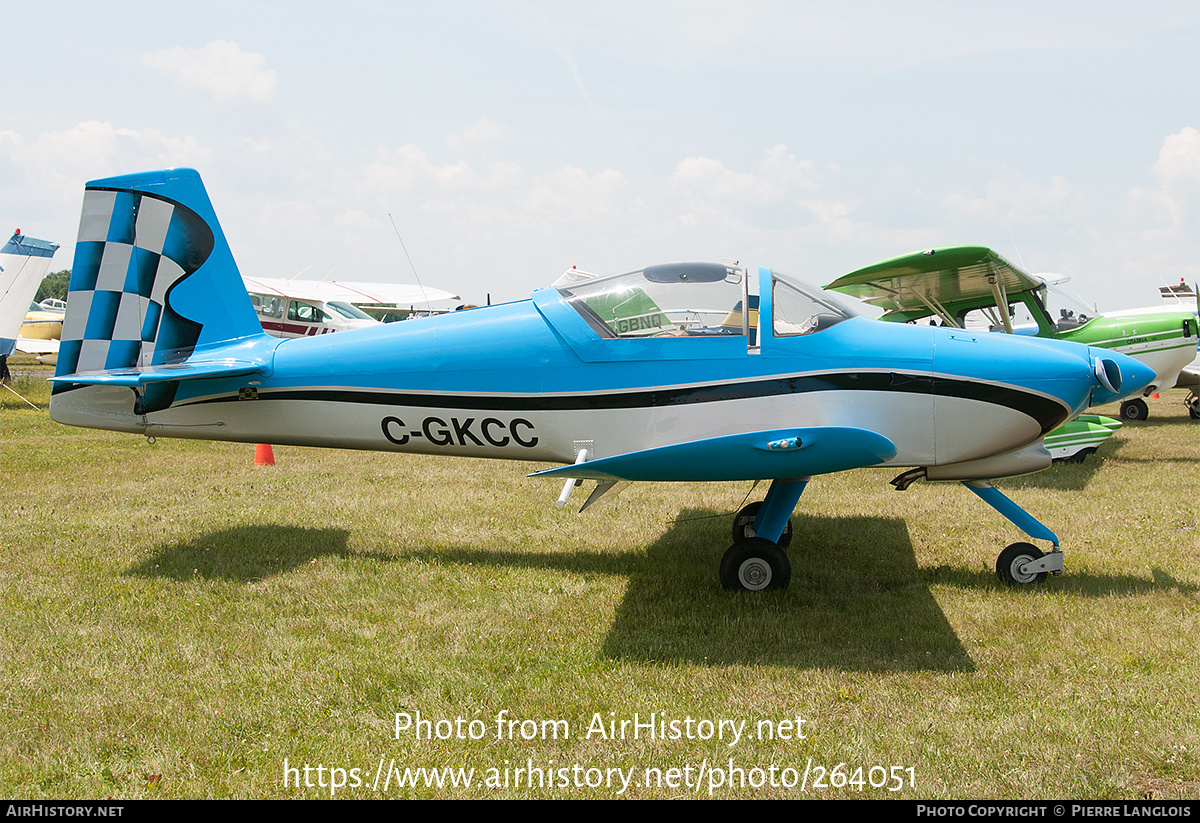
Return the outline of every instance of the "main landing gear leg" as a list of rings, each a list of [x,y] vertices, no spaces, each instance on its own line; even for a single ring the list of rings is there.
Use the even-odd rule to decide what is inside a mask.
[[[1015,525],[1033,538],[1049,541],[1052,545],[1050,553],[1043,553],[1033,544],[1022,542],[1011,544],[999,556],[996,562],[996,574],[1002,582],[1012,585],[1039,583],[1045,580],[1048,573],[1061,574],[1063,570],[1063,557],[1057,536],[1039,521],[986,481],[964,481],[963,485]]]
[[[780,543],[789,527],[789,519],[810,478],[773,481],[766,497],[758,507],[751,528],[754,536],[738,540],[740,530],[736,520],[734,530],[736,543],[727,550],[720,563],[719,574],[722,585],[726,590],[745,591],[779,590],[787,587],[791,573],[790,562]]]

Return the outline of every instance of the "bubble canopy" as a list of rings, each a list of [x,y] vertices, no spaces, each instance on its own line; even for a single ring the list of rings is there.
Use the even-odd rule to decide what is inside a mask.
[[[570,306],[603,338],[754,336],[759,324],[757,287],[746,269],[718,262],[688,262],[655,265],[614,275],[596,276],[575,270],[568,271],[553,284]],[[827,328],[855,314],[814,288],[786,276],[770,272],[776,316],[774,327],[776,335],[807,334]]]

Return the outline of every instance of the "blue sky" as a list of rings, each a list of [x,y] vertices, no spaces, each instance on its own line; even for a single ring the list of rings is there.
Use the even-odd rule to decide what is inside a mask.
[[[731,259],[768,265],[821,285],[856,267],[933,245],[986,244],[1030,271],[1069,274],[1073,293],[1102,310],[1155,304],[1160,283],[1200,279],[1200,2],[1170,0],[981,4],[954,2],[437,2],[85,2],[0,0],[0,225],[63,244],[51,270],[70,267],[84,182],[113,174],[177,166],[199,168],[244,274],[414,282],[404,246],[423,284],[459,292],[469,302],[518,300],[572,266],[604,273],[679,259]]]

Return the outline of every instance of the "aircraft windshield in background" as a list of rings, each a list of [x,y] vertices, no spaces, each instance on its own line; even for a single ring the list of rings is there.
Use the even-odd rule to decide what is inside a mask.
[[[708,263],[659,264],[619,275],[580,278],[533,292],[531,299],[314,338],[280,339],[264,334],[198,173],[179,169],[96,180],[86,187],[63,342],[49,411],[57,422],[147,435],[510,459],[560,464],[533,474],[566,481],[560,501],[583,479],[597,482],[584,508],[622,482],[771,480],[765,499],[742,510],[732,523],[733,542],[718,565],[724,587],[742,591],[784,588],[790,580],[790,517],[812,476],[864,467],[892,467],[900,490],[917,480],[958,481],[1033,538],[1050,543],[1049,553],[1028,542],[1012,543],[996,560],[997,575],[1008,583],[1032,583],[1064,569],[1057,535],[996,489],[990,480],[1042,470],[1052,462],[1042,438],[1090,405],[1138,392],[1153,379],[1153,371],[1123,354],[1073,343],[881,322],[859,316],[820,292],[770,268]]]
[[[1022,303],[1037,323],[1036,337],[1071,341],[1132,356],[1155,370],[1154,379],[1143,389],[1144,396],[1175,386],[1181,370],[1196,354],[1198,338],[1197,319],[1191,312],[1152,310],[1106,314],[1080,323],[1055,324],[1044,307],[1046,283],[1063,281],[1063,276],[1031,276],[988,248],[977,246],[956,246],[919,251],[869,266],[840,277],[825,288],[850,295],[885,309],[884,320],[904,322],[936,316],[947,326],[961,327],[967,314],[975,310],[989,311],[996,327],[1013,334],[1011,303]],[[1137,397],[1122,402],[1121,417],[1130,420],[1144,419],[1148,414],[1145,401]]]
[[[445,309],[450,301],[458,300],[458,296],[447,291],[410,285],[357,282],[286,280],[270,278],[242,277],[264,330],[277,337],[288,338],[310,336],[371,326],[379,322],[359,306],[364,305],[379,313],[425,310],[436,304]]]

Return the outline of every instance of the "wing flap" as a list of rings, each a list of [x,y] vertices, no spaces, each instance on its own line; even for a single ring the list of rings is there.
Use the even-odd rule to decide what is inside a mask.
[[[25,353],[36,354],[55,354],[59,351],[60,341],[56,339],[43,339],[18,337],[15,345],[16,349]]]
[[[659,447],[536,472],[533,477],[566,477],[578,479],[647,481],[709,481],[793,478],[834,472],[884,463],[896,455],[897,449],[890,439],[878,433],[854,427],[809,427],[759,431],[711,438]]]

